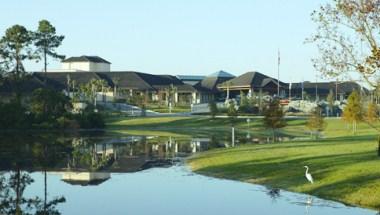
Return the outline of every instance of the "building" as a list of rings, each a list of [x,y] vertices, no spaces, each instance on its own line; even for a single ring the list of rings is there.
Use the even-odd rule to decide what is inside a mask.
[[[202,81],[205,77],[206,76],[192,75],[177,75],[176,77],[183,82],[183,83],[188,84],[192,86],[196,85],[198,82]]]
[[[249,96],[250,96],[254,93],[260,93],[267,94],[271,96],[277,95],[278,85],[277,79],[272,78],[261,73],[255,71],[253,72],[248,72],[229,80],[222,83],[217,86],[220,90],[224,91],[229,94],[228,98],[234,98],[238,96],[242,92]],[[280,96],[285,96],[287,87],[288,89],[288,84],[280,81],[279,83],[280,91]]]
[[[211,74],[207,76],[196,84],[195,83],[194,87],[197,91],[196,98],[196,103],[207,103],[212,100],[216,100],[217,101],[223,99],[224,96],[225,98],[225,93],[220,88],[219,90],[218,85],[223,83],[234,78],[235,78],[235,76],[227,72],[221,70],[221,71],[216,72]]]
[[[147,102],[160,102],[167,103],[169,99],[169,89],[174,89],[173,102],[183,104],[191,104],[195,102],[196,90],[190,85],[184,83],[175,76],[167,75],[154,75],[145,73],[130,71],[108,72],[88,72],[78,71],[76,72],[49,72],[46,74],[42,72],[37,72],[33,73],[33,77],[41,82],[45,81],[45,74],[47,79],[47,85],[52,88],[57,90],[64,91],[66,94],[70,92],[75,92],[79,90],[81,86],[88,83],[92,80],[103,80],[106,84],[102,92],[97,92],[97,100],[101,102],[110,102],[119,99],[131,98],[135,96],[140,96]]]
[[[370,92],[368,90],[357,83],[352,81],[342,82],[310,82],[306,81],[304,82],[296,83],[292,83],[291,88],[291,92],[290,96],[294,99],[301,99],[322,100],[326,100],[327,96],[331,91],[333,93],[334,99],[342,101],[348,97],[355,90],[362,93],[367,94]]]
[[[70,71],[74,72],[81,71],[102,72],[107,72],[111,71],[110,67],[111,63],[104,59],[100,57],[96,56],[88,56],[82,55],[84,56],[75,57],[71,57],[66,59],[62,61],[62,67],[63,71]]]

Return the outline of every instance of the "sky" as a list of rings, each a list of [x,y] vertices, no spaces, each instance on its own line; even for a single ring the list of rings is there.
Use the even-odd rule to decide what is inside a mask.
[[[111,71],[136,71],[155,74],[188,75],[206,75],[222,70],[237,75],[250,71],[257,71],[273,77],[277,77],[277,68],[278,50],[280,50],[281,61],[280,68],[280,79],[287,82],[314,81],[317,74],[310,59],[318,54],[315,44],[304,44],[305,39],[313,33],[316,27],[310,17],[311,12],[323,4],[324,0],[186,0],[68,0],[62,1],[40,0],[12,0],[3,3],[0,15],[0,34],[4,35],[6,29],[15,24],[23,25],[31,30],[36,30],[40,19],[47,19],[56,27],[58,34],[65,35],[65,39],[57,51],[65,56],[97,55],[111,62]],[[27,71],[40,71],[43,67],[42,62],[24,62]],[[60,63],[56,60],[49,60],[48,69],[60,69]]]

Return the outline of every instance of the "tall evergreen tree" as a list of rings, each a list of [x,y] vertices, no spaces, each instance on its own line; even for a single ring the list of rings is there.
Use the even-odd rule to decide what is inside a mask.
[[[39,59],[43,58],[44,63],[45,81],[45,85],[47,80],[46,74],[47,70],[47,56],[58,59],[63,59],[66,57],[62,55],[60,55],[54,50],[60,46],[65,36],[56,34],[56,30],[54,26],[50,24],[50,22],[46,20],[40,20],[39,23],[38,29],[34,34],[34,43],[37,48],[37,52],[39,56]]]
[[[31,32],[27,30],[24,26],[18,25],[14,25],[6,30],[5,35],[1,38],[0,42],[1,50],[1,55],[3,63],[1,64],[7,63],[13,65],[14,68],[13,71],[15,78],[18,79],[23,76],[25,70],[22,61],[26,59],[33,59],[34,55],[32,54],[32,50],[30,46],[32,42]]]

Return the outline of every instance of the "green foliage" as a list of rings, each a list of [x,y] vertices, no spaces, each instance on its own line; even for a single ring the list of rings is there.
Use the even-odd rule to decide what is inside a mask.
[[[284,127],[287,125],[284,116],[286,115],[285,114],[279,100],[277,99],[270,99],[272,100],[268,101],[264,108],[263,113],[264,117],[263,119],[263,123],[265,128],[272,129],[273,133],[273,140],[275,140],[276,133],[276,130]]]
[[[324,118],[322,115],[322,110],[320,107],[316,107],[311,113],[311,114],[309,117],[306,125],[307,127],[311,132],[311,134],[315,133],[315,135],[316,140],[319,136],[319,133],[325,129],[326,125]]]
[[[66,113],[71,104],[69,98],[63,94],[63,93],[48,89],[44,89],[40,88],[33,91],[31,102],[31,111],[36,117],[38,119],[42,121],[53,119],[54,120]]]
[[[44,67],[45,75],[46,75],[47,69],[47,56],[48,56],[59,59],[63,59],[66,57],[56,53],[54,50],[60,46],[64,38],[64,36],[60,35],[56,35],[56,31],[55,27],[51,25],[49,21],[45,20],[40,20],[39,23],[38,29],[37,31],[33,33],[33,38],[35,47],[37,48],[36,52],[38,55],[38,59],[43,59],[44,63]],[[46,76],[45,77],[45,83],[46,81]]]
[[[363,78],[370,86],[375,87],[378,85],[377,78],[379,74],[380,63],[380,49],[378,45],[380,41],[378,34],[380,30],[379,22],[380,4],[376,1],[340,0],[333,0],[321,6],[312,13],[312,20],[317,24],[315,34],[308,40],[316,44],[319,51],[319,56],[313,60],[315,68],[326,76],[335,78],[340,76],[351,75],[352,72],[355,72]],[[364,50],[362,47],[366,47]]]
[[[3,60],[13,64],[15,77],[21,77],[25,71],[23,66],[22,61],[26,59],[31,59],[34,57],[32,53],[32,49],[30,47],[31,42],[32,44],[32,39],[31,32],[27,30],[24,26],[18,25],[14,25],[6,30],[5,35],[1,38],[0,42],[2,50],[2,54]]]
[[[80,85],[79,89],[82,95],[83,94],[85,96],[86,100],[92,103],[94,103],[95,97],[97,92],[106,92],[108,89],[108,85],[106,81],[102,79],[91,79],[88,83]]]
[[[240,93],[240,102],[239,111],[244,113],[248,113],[251,112],[252,108],[250,101],[244,93],[242,90]]]
[[[360,94],[356,91],[353,91],[348,98],[347,103],[348,104],[344,107],[343,112],[342,119],[347,122],[352,123],[352,129],[353,133],[356,133],[357,129],[357,123],[362,121],[364,116],[363,111]]]
[[[98,129],[103,128],[105,127],[105,123],[104,118],[102,115],[103,114],[92,112],[84,112],[84,113],[76,115],[75,116],[74,118],[79,122],[80,128],[87,129],[97,128]]]
[[[233,123],[235,119],[236,119],[238,114],[237,110],[235,106],[235,102],[233,100],[229,100],[228,106],[227,109],[227,114],[232,123]]]
[[[213,100],[211,100],[208,105],[208,106],[210,110],[211,117],[214,119],[218,112],[218,108],[216,102]]]
[[[4,104],[0,103],[0,128],[3,129],[23,129],[31,127],[33,117],[29,113],[28,115],[26,108],[23,107],[20,102],[14,101],[12,101],[9,103]]]
[[[326,99],[328,104],[330,114],[332,115],[334,110],[334,100],[335,102],[334,94],[332,90],[330,90],[328,95]]]
[[[370,123],[374,123],[378,121],[379,119],[379,112],[378,108],[376,104],[372,102],[371,101],[368,105],[366,113],[365,120]]]

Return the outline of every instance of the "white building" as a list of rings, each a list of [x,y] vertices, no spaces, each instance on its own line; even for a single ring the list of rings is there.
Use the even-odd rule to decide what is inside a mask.
[[[79,71],[100,72],[109,72],[111,63],[104,59],[100,57],[96,56],[88,56],[82,55],[84,56],[76,57],[71,57],[66,59],[62,61],[62,69],[65,71],[74,71],[72,72]]]

